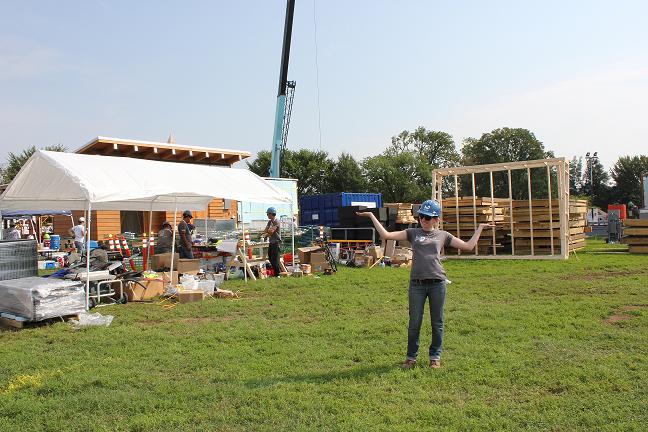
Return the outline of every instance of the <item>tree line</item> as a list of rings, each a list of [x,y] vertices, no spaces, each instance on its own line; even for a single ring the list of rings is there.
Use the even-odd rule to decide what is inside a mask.
[[[421,202],[431,196],[432,169],[443,167],[478,165],[549,158],[555,155],[528,130],[521,128],[500,128],[484,134],[479,138],[465,138],[459,151],[451,135],[441,131],[432,131],[420,126],[411,132],[406,130],[391,138],[391,143],[382,153],[359,160],[345,152],[333,160],[326,151],[300,150],[285,150],[282,156],[281,177],[298,179],[298,195],[344,192],[381,192],[385,202]],[[570,195],[590,199],[594,205],[605,208],[612,203],[641,203],[641,176],[648,174],[648,155],[620,156],[608,173],[598,159],[573,158],[570,163]],[[0,169],[0,181],[6,184],[12,180],[37,148],[33,146],[18,153],[9,153],[6,163]],[[513,199],[527,199],[528,195],[526,171],[512,171]],[[271,157],[270,151],[260,151],[255,160],[247,163],[250,170],[261,176],[268,176]],[[533,198],[547,197],[547,171],[537,170],[532,175]],[[493,173],[494,194],[498,197],[508,197],[508,180],[504,173]],[[475,191],[477,196],[490,196],[490,184],[487,174],[475,174]],[[472,182],[460,175],[459,182],[460,195],[467,196],[472,195]],[[444,196],[454,196],[454,184],[451,178],[443,184]],[[45,150],[66,151],[65,146],[59,145],[44,147]],[[552,178],[553,196],[557,182]]]
[[[382,153],[359,160],[345,151],[333,160],[326,151],[300,150],[284,150],[282,157],[281,177],[298,179],[298,195],[344,192],[381,192],[385,202],[421,202],[431,196],[432,169],[444,167],[478,165],[549,158],[556,157],[531,131],[521,128],[499,128],[475,138],[465,138],[459,151],[450,133],[433,131],[421,126],[411,132],[406,130],[391,138],[391,143]],[[610,203],[641,203],[641,176],[648,173],[648,155],[621,156],[608,173],[599,160],[574,157],[570,162],[570,195],[591,200],[594,205],[604,208]],[[514,199],[528,199],[527,173],[523,170],[512,171],[512,195]],[[533,198],[547,197],[547,170],[535,169],[531,175]],[[261,176],[268,176],[271,157],[270,151],[260,151],[255,160],[247,163],[250,170]],[[508,198],[508,180],[505,173],[493,173],[494,196]],[[477,196],[490,196],[490,183],[487,174],[475,174],[475,191]],[[467,196],[472,195],[472,180],[459,175],[458,184],[460,195]],[[443,186],[444,196],[454,196],[454,179],[447,178]],[[556,196],[557,181],[552,177],[552,196]]]

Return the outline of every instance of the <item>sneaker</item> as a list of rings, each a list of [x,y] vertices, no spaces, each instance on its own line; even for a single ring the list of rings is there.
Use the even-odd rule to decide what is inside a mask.
[[[416,360],[406,359],[404,362],[399,364],[399,367],[403,369],[410,369],[416,366]]]
[[[434,359],[436,360],[430,360],[429,367],[433,369],[436,369],[441,368],[441,363],[439,359]]]

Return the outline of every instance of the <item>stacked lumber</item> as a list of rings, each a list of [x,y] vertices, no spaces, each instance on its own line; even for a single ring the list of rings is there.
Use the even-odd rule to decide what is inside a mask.
[[[635,254],[648,254],[648,220],[644,219],[625,219],[623,222],[623,232],[622,243],[629,245],[629,252]]]
[[[509,232],[508,199],[477,197],[471,197],[450,198],[444,199],[442,203],[443,213],[443,222],[442,229],[465,241],[471,238],[477,226],[482,223],[494,223],[496,227],[484,230],[478,242],[477,250],[479,255],[500,254],[508,241],[507,233]],[[446,250],[446,254],[458,254],[456,249]],[[474,254],[471,252],[462,252],[462,254]]]
[[[515,249],[515,255],[530,255],[533,236],[533,254],[543,255],[552,253],[552,243],[554,255],[560,253],[560,225],[559,204],[558,200],[552,200],[550,205],[548,199],[533,199],[531,203],[531,208],[529,208],[529,200],[514,200],[512,204],[513,208],[512,220]],[[585,246],[585,236],[587,205],[586,200],[570,200],[569,211],[569,218],[567,222],[569,233],[569,251],[579,249]]]
[[[417,222],[412,213],[413,205],[412,203],[385,203],[384,207],[397,209],[396,224],[408,224]]]

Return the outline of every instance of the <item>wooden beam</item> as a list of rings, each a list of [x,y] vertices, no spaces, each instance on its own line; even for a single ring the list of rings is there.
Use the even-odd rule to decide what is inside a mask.
[[[458,174],[485,173],[490,172],[509,170],[545,167],[546,166],[557,166],[561,163],[565,163],[565,158],[554,158],[550,159],[544,159],[515,162],[470,166],[434,169],[434,172],[445,176],[449,175]]]

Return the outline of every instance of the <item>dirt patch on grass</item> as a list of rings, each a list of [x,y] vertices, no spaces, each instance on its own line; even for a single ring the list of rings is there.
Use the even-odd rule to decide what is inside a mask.
[[[621,307],[614,312],[614,314],[607,318],[605,322],[612,325],[631,319],[632,315],[628,314],[627,312],[639,310],[648,308],[648,305],[629,305]]]

